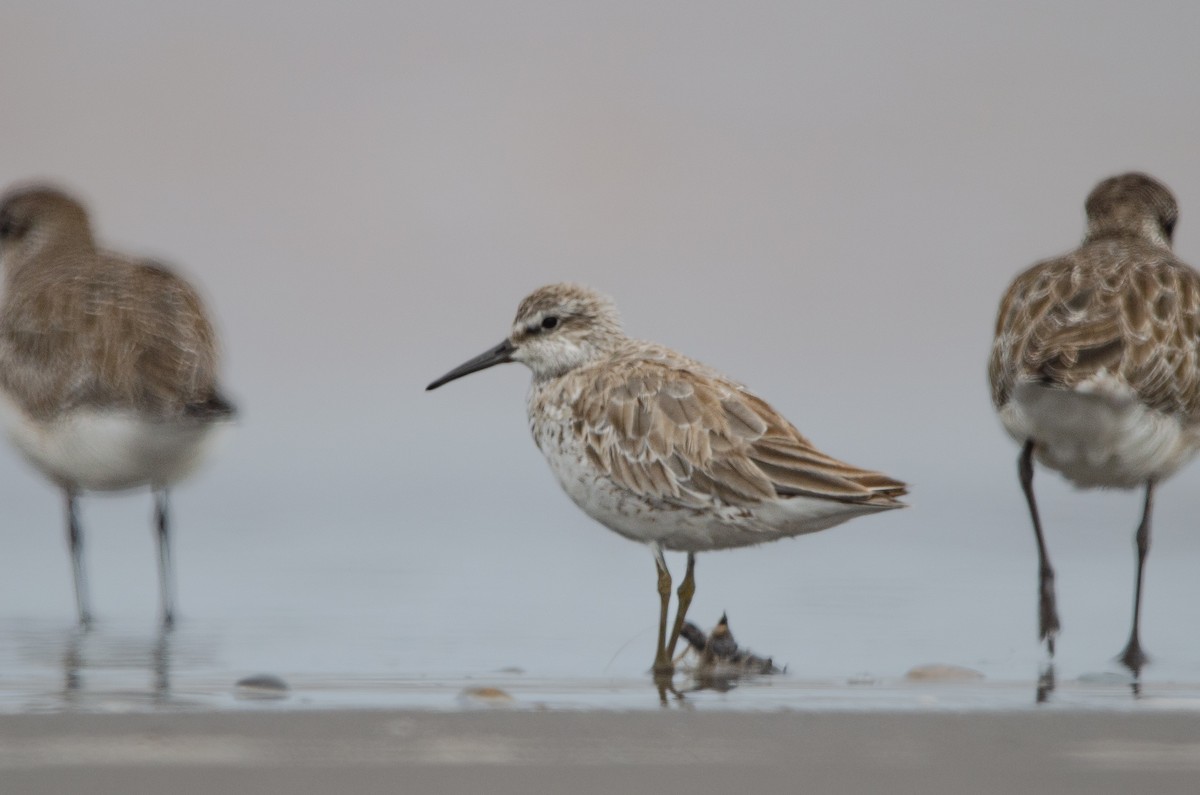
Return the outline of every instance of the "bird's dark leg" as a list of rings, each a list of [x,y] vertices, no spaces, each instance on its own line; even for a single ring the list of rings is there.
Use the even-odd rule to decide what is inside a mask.
[[[162,627],[169,630],[174,624],[174,586],[169,533],[168,489],[163,488],[155,491],[155,527],[157,543],[162,617]]]
[[[1033,489],[1033,456],[1035,444],[1033,440],[1027,440],[1019,459],[1019,478],[1028,504],[1037,542],[1039,561],[1039,638],[1046,640],[1048,653],[1053,658],[1055,647],[1055,638],[1060,629],[1060,625],[1056,607],[1054,583],[1054,572],[1049,561]]]
[[[1139,638],[1140,608],[1143,586],[1144,566],[1149,547],[1154,480],[1146,483],[1143,514],[1136,534],[1137,566],[1133,622],[1129,640],[1119,659],[1134,674],[1134,691],[1137,695],[1141,668],[1148,662],[1148,658],[1142,650]]]
[[[695,564],[695,553],[689,552],[687,556],[687,563],[685,576],[678,588],[677,593],[678,599],[676,616],[667,648],[668,658],[673,660],[676,646],[681,633],[687,612],[695,592],[694,572]]]
[[[671,677],[674,669],[672,661],[666,650],[666,630],[672,581],[661,548],[656,544],[652,546],[658,575],[658,591],[660,598],[660,613],[655,661],[653,671],[656,678],[663,677]]]
[[[82,534],[78,517],[75,492],[67,488],[64,492],[67,523],[68,543],[72,560],[73,576],[79,622],[82,627],[89,627],[93,621],[89,605],[88,590],[82,554]]]

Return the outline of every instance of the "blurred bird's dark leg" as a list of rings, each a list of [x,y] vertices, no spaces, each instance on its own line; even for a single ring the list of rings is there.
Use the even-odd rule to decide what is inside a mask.
[[[689,552],[687,556],[687,563],[685,576],[677,591],[678,600],[676,616],[667,648],[668,658],[673,660],[677,643],[683,627],[686,615],[695,591],[694,573],[695,563],[695,553]]]
[[[157,543],[162,619],[162,628],[169,629],[173,626],[175,617],[173,569],[171,555],[169,529],[169,510],[168,489],[162,488],[155,490],[155,527]]]
[[[1136,535],[1137,565],[1133,622],[1129,641],[1118,659],[1132,672],[1134,679],[1133,689],[1136,696],[1141,688],[1139,682],[1141,668],[1148,662],[1148,658],[1142,650],[1139,637],[1140,609],[1143,587],[1144,566],[1149,547],[1154,480],[1146,483],[1143,514]]]
[[[1046,640],[1048,653],[1053,658],[1055,647],[1055,639],[1060,629],[1060,625],[1056,607],[1054,580],[1054,572],[1050,564],[1033,489],[1033,455],[1035,444],[1030,440],[1025,444],[1019,460],[1019,473],[1021,485],[1028,504],[1037,542],[1039,561],[1039,638]]]
[[[1039,671],[1035,698],[1037,703],[1045,703],[1055,688],[1056,683],[1053,662],[1056,636],[1061,628],[1057,612],[1053,569],[1050,564],[1033,489],[1033,456],[1035,443],[1028,439],[1020,455],[1018,468],[1021,485],[1027,501],[1036,537],[1039,561],[1039,638],[1046,641],[1048,658]]]
[[[83,627],[89,627],[93,621],[89,605],[88,590],[83,561],[82,534],[78,516],[75,492],[69,488],[64,490],[68,541],[72,562],[73,576],[79,623]]]
[[[672,676],[674,669],[672,661],[666,650],[666,631],[672,580],[661,550],[658,544],[652,545],[658,576],[658,591],[660,598],[660,612],[656,653],[653,670],[656,679]]]

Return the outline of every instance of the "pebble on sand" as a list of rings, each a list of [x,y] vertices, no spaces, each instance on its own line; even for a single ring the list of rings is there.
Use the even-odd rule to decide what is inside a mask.
[[[236,697],[250,699],[282,699],[287,697],[290,689],[286,682],[279,677],[271,674],[257,674],[240,679],[235,686]]]
[[[932,682],[956,682],[979,681],[985,678],[983,673],[966,667],[947,664],[928,664],[917,666],[909,670],[905,675],[905,679],[909,681]]]
[[[470,706],[498,707],[509,706],[515,703],[515,699],[503,689],[487,686],[467,687],[459,693],[458,700],[465,705]]]

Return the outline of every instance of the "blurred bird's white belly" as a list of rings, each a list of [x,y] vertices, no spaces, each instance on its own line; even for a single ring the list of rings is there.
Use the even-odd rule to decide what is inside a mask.
[[[1109,487],[1132,488],[1151,480],[1160,480],[1170,476],[1200,450],[1200,427],[1185,425],[1179,417],[1164,414],[1143,404],[1127,386],[1097,379],[1072,390],[1027,383],[1018,385],[1009,401],[999,412],[1005,428],[1020,443],[1033,439],[1038,461],[1058,471],[1079,487]]]
[[[11,439],[27,459],[48,477],[60,485],[81,490],[116,491],[144,485],[167,486],[186,476],[202,462],[215,428],[222,424],[191,420],[165,422],[144,419],[133,413],[79,409],[50,420],[39,420],[29,417],[5,396],[0,402],[0,410]]]

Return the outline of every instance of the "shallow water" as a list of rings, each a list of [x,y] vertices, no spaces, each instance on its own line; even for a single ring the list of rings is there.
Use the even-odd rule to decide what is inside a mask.
[[[26,562],[17,599],[0,618],[0,712],[336,708],[473,709],[477,708],[652,709],[663,703],[683,708],[753,710],[1000,710],[1032,707],[1043,652],[1035,638],[1035,559],[1023,525],[1006,546],[1002,522],[985,523],[979,534],[994,541],[988,555],[928,529],[948,524],[913,511],[793,541],[700,557],[691,619],[707,629],[726,611],[738,643],[786,667],[786,674],[739,683],[729,691],[697,690],[689,676],[677,676],[674,693],[659,694],[648,676],[657,612],[652,561],[646,551],[586,522],[570,507],[552,505],[526,526],[446,526],[444,538],[414,554],[387,525],[271,529],[243,536],[217,532],[180,536],[180,622],[169,634],[157,630],[153,546],[140,528],[108,535],[96,530],[89,559],[97,624],[85,633],[74,626],[66,557],[50,534],[24,536]],[[1200,709],[1200,639],[1194,634],[1193,585],[1189,554],[1152,553],[1142,637],[1153,661],[1143,674],[1143,696],[1135,701],[1115,657],[1128,631],[1132,554],[1115,529],[1103,545],[1069,548],[1058,556],[1060,609],[1064,623],[1056,660],[1058,688],[1050,704],[1081,709]],[[139,500],[120,500],[95,505],[90,515],[96,525],[135,524]],[[980,673],[978,681],[909,681],[907,671],[926,665],[955,666]],[[286,693],[239,691],[236,682],[258,674],[277,676],[289,685]],[[1055,517],[1068,544],[1073,522],[1098,521],[1087,514]],[[1164,531],[1160,546],[1169,549],[1191,539],[1181,529]],[[463,695],[475,687],[498,687],[500,698]],[[1109,496],[1091,511],[1109,514],[1122,498]],[[144,555],[144,566],[130,563],[130,550]],[[668,557],[673,569],[682,570],[681,556]]]
[[[794,672],[730,682],[721,687],[701,686],[688,670],[679,671],[670,690],[659,691],[648,676],[629,675],[556,677],[532,674],[518,667],[453,674],[430,672],[425,674],[358,670],[319,672],[279,666],[264,686],[239,686],[253,652],[246,640],[192,623],[166,634],[102,627],[85,632],[49,622],[16,626],[10,621],[4,628],[0,709],[4,713],[190,711],[260,709],[377,709],[460,710],[479,709],[634,710],[667,707],[749,711],[990,711],[1034,708],[1033,680],[954,679],[918,681],[903,675],[817,678]],[[1163,682],[1151,677],[1139,698],[1131,697],[1128,677],[1116,672],[1097,672],[1059,681],[1048,708],[1064,709],[1200,711],[1200,683]]]

